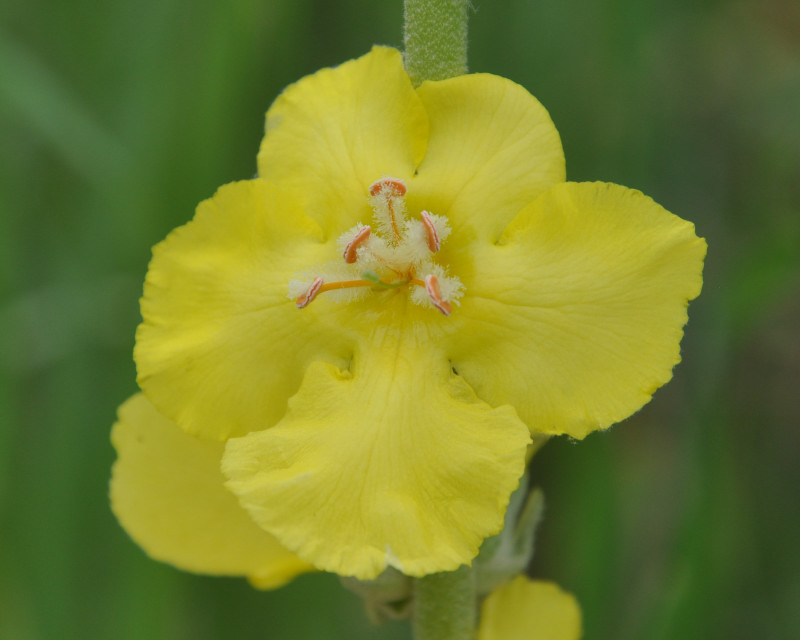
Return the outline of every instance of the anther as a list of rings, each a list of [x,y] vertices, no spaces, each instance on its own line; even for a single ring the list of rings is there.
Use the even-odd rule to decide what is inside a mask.
[[[426,233],[427,244],[429,249],[432,253],[438,252],[441,247],[441,241],[433,221],[429,213],[423,210],[420,214]]]
[[[406,185],[402,180],[393,178],[382,178],[371,185],[369,189],[370,195],[376,196],[382,193],[385,188],[391,191],[385,195],[389,197],[403,197],[406,193]]]
[[[314,300],[323,284],[323,278],[318,276],[313,281],[307,291],[296,299],[296,305],[299,310],[305,307]]]
[[[432,303],[440,312],[446,316],[450,315],[452,311],[450,303],[442,299],[439,287],[438,279],[435,275],[431,274],[425,277],[424,282],[426,291]]]
[[[363,226],[356,233],[346,246],[343,252],[344,260],[348,263],[354,263],[358,260],[357,249],[360,247],[366,242],[370,235],[371,231],[371,226]]]

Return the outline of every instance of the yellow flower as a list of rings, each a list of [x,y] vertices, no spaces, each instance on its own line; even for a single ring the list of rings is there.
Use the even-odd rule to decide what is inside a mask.
[[[677,361],[688,301],[699,294],[705,245],[691,226],[640,193],[614,185],[566,183],[561,141],[545,109],[521,86],[494,75],[474,74],[412,87],[396,50],[378,47],[363,57],[317,73],[287,88],[267,113],[267,132],[258,156],[259,178],[224,186],[198,209],[194,219],[157,246],[146,278],[135,354],[140,387],[159,412],[198,439],[215,441],[227,487],[256,524],[314,567],[370,580],[390,565],[411,576],[455,569],[475,556],[482,539],[501,530],[505,506],[523,471],[529,435],[566,434],[579,438],[631,415],[668,379]],[[183,457],[174,453],[172,474],[183,475]],[[131,443],[117,442],[122,456]]]
[[[573,596],[563,591],[553,583],[530,580],[523,576],[519,576],[492,592],[486,599],[481,608],[481,617],[477,640],[578,640],[582,635],[580,610]]]

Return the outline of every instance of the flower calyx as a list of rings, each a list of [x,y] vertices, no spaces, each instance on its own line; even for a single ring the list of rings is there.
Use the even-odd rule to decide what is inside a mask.
[[[544,511],[544,493],[539,487],[529,489],[529,480],[527,472],[520,480],[520,486],[512,495],[506,512],[504,529],[498,535],[485,539],[473,566],[475,570],[477,590],[480,596],[484,596],[521,573],[529,566],[534,554],[536,532]]]

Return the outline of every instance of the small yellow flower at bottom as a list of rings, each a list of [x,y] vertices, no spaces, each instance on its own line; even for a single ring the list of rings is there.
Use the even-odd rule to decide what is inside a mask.
[[[312,567],[287,550],[273,537],[255,524],[230,492],[225,489],[219,466],[224,447],[222,443],[200,440],[188,435],[156,411],[142,394],[136,394],[122,405],[110,438],[119,456],[113,467],[110,488],[112,510],[125,530],[151,557],[188,571],[204,574],[247,577],[255,588],[269,589],[279,587],[301,573],[312,571]]]
[[[562,590],[554,583],[531,580],[523,576],[519,576],[492,592],[483,602],[477,640],[578,640],[582,637],[580,608],[572,595]]]

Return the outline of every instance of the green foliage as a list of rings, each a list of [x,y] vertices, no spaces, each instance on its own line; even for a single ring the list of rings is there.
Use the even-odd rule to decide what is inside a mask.
[[[135,390],[131,353],[141,285],[151,247],[224,183],[253,175],[265,109],[282,87],[306,73],[362,54],[374,43],[401,45],[402,4],[351,0],[281,0],[181,3],[174,0],[4,3],[0,31],[0,546],[0,638],[21,639],[405,638],[409,632],[400,622],[370,629],[357,599],[330,576],[305,576],[277,593],[258,593],[241,581],[190,576],[151,561],[126,537],[109,512],[106,485],[113,454],[107,438],[117,405]],[[800,229],[800,58],[797,5],[789,0],[665,2],[567,0],[559,3],[478,3],[470,18],[470,70],[501,74],[522,83],[547,106],[563,137],[570,179],[604,179],[640,189],[696,226],[709,243],[705,291],[692,306],[681,363],[672,382],[634,419],[574,446],[567,440],[552,441],[535,457],[531,480],[549,495],[532,571],[574,592],[584,608],[586,638],[626,640],[796,638],[800,632],[797,498],[800,409]]]

